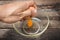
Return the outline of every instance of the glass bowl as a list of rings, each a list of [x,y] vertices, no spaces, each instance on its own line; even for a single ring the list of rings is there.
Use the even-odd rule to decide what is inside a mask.
[[[32,27],[30,28],[28,28],[27,24],[27,20],[23,21],[19,21],[18,24],[19,25],[13,24],[13,28],[17,31],[16,32],[23,36],[28,37],[34,38],[38,37],[46,31],[44,30],[47,30],[49,23],[49,17],[47,16],[45,17],[46,21],[44,20],[42,20],[42,18],[33,17],[31,18],[33,23]]]

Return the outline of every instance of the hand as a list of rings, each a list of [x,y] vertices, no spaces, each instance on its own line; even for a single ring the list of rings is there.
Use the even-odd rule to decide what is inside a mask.
[[[16,22],[21,20],[27,16],[34,16],[36,12],[36,6],[34,2],[32,1],[25,1],[23,2],[15,2],[7,4],[1,5],[0,8],[0,17],[1,21],[8,23],[11,23]]]

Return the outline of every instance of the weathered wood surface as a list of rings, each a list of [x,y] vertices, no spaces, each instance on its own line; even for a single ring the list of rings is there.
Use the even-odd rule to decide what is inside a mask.
[[[39,11],[39,10],[41,10],[40,8],[38,8],[38,14],[39,16],[38,17],[43,19],[43,21],[46,21],[45,18],[46,15],[49,15],[49,18],[50,18],[50,23],[48,28],[45,33],[42,35],[42,37],[39,37],[39,38],[35,39],[34,40],[58,40],[54,38],[59,38],[60,37],[60,11],[41,12],[41,11]],[[6,33],[8,31],[8,33],[10,32],[9,30],[13,28],[12,25],[9,26],[9,25],[5,25],[5,23],[2,23],[0,22],[0,40],[6,40],[4,39],[5,38]],[[37,4],[41,5],[40,4],[48,4],[49,3],[50,4],[58,2],[57,3],[60,2],[60,0],[57,0],[55,1],[55,0],[49,0],[49,1],[45,1],[46,3],[43,2],[44,0],[42,0],[42,3],[41,2],[37,1]],[[16,34],[16,32],[12,31],[11,34],[8,34],[8,35],[11,35],[7,37],[8,38],[8,37],[12,37],[13,36],[14,38],[17,37],[17,40],[19,39],[19,37],[22,38],[20,40],[25,40],[26,39],[27,40],[27,38],[24,39],[23,37],[20,37],[20,35]],[[6,2],[4,3],[2,0],[3,4],[8,3],[8,2]],[[28,40],[30,40],[29,38]],[[31,40],[33,40],[32,38]],[[51,3],[51,2],[53,2]],[[15,36],[15,35],[17,35]],[[1,38],[3,38],[1,39]],[[0,2],[1,3],[1,2]],[[40,15],[39,14],[40,14]],[[15,33],[15,34],[14,33]]]

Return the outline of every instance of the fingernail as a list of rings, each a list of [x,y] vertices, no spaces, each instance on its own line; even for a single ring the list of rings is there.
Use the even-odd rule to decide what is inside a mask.
[[[37,13],[37,10],[35,8],[34,12]]]
[[[32,11],[35,13],[37,13],[37,9],[33,8]]]

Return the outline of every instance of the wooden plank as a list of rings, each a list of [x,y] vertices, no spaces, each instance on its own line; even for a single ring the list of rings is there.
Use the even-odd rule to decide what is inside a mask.
[[[45,12],[47,11],[43,12],[39,11],[40,10],[42,9],[38,9],[38,14],[40,16],[37,16],[43,20],[43,22],[46,21],[45,16],[47,16],[48,15],[50,20],[50,24],[48,28],[44,33],[42,36],[43,37],[40,37],[34,40],[46,40],[55,39],[53,38],[59,37],[60,33],[60,12],[55,11]],[[4,34],[7,35],[5,34],[8,30],[11,34],[9,35],[11,36],[8,35],[9,38],[8,39],[13,36],[14,39],[16,36],[17,39],[22,38],[20,40],[24,38],[19,36],[21,35],[16,34],[16,32],[12,31],[11,33],[9,30],[9,29],[13,29],[12,25],[7,24],[3,23],[0,22],[0,32],[1,36],[0,34],[0,40],[6,40],[2,37],[4,37]],[[46,3],[42,3],[44,1],[46,0],[43,0],[42,1],[41,3],[41,1],[39,2],[38,0],[37,3],[38,4],[40,5],[41,4],[45,4]],[[49,0],[45,2],[47,3],[46,4],[47,4],[52,2],[53,3],[56,3],[55,0],[54,1],[55,2],[53,2],[51,1],[53,0]],[[60,0],[59,1],[57,0],[59,3]],[[3,3],[4,3],[4,2],[3,1]],[[27,39],[26,38],[26,40],[27,40]],[[28,40],[29,40],[29,39],[28,38]]]
[[[6,36],[3,35],[6,35],[4,34],[10,30],[11,29],[0,29],[0,39]]]

